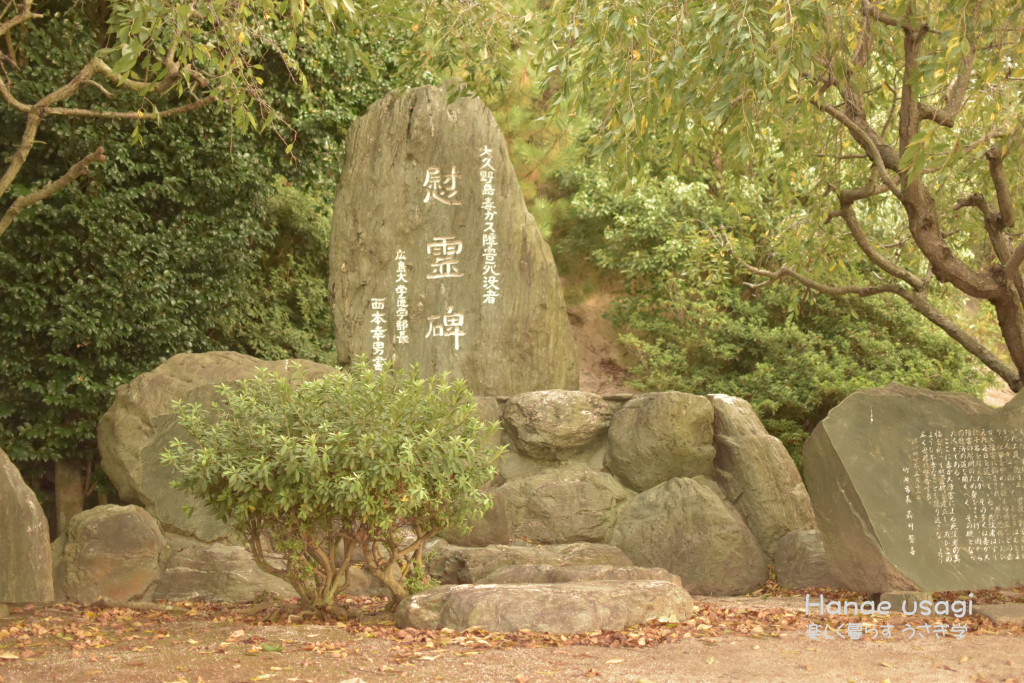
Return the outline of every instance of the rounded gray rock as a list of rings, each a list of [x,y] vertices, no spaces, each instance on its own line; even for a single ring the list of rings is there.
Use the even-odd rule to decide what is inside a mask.
[[[84,604],[90,604],[102,597],[116,601],[140,600],[160,574],[160,557],[166,546],[166,541],[156,521],[143,509],[134,505],[105,505],[86,510],[71,519],[66,537],[54,543],[61,551],[55,561],[55,591],[60,599],[67,599]]]
[[[621,511],[608,542],[622,549],[635,565],[663,568],[680,577],[684,586],[690,593],[698,595],[736,595],[745,594],[764,584],[768,577],[768,563],[756,540],[737,512],[708,488],[686,478],[676,478],[641,493]]]
[[[503,485],[499,490],[505,497],[514,537],[541,543],[605,542],[620,511],[636,494],[622,486],[614,476],[578,466],[572,466],[548,470],[536,475],[512,480]]]
[[[511,443],[519,454],[536,460],[553,461],[585,460],[603,445],[614,411],[613,407],[596,394],[578,391],[550,390],[526,393],[512,397],[505,404],[502,415],[503,425]]]
[[[480,491],[490,494],[492,501],[492,506],[484,513],[482,517],[471,524],[470,530],[466,533],[461,534],[449,529],[444,530],[438,535],[452,545],[461,546],[480,547],[496,544],[500,545],[510,543],[514,537],[512,523],[509,514],[507,497],[501,489],[495,489],[485,488]]]
[[[627,486],[636,491],[644,491],[676,477],[713,476],[715,452],[713,441],[714,411],[710,401],[703,397],[674,391],[643,394],[629,401],[614,415],[609,428],[606,467]]]
[[[152,599],[173,601],[202,600],[213,602],[250,602],[263,593],[275,594],[283,598],[298,597],[294,588],[283,579],[261,571],[247,548],[216,543],[205,544],[186,537],[167,535],[173,555],[166,561],[161,575],[151,591]]]

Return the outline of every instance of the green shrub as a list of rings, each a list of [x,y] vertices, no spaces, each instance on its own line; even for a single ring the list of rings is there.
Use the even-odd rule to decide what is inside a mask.
[[[616,193],[608,180],[594,173],[583,173],[573,201],[580,223],[566,241],[578,245],[589,239],[597,265],[619,276],[626,292],[613,305],[606,316],[625,333],[619,340],[639,357],[631,385],[645,391],[679,391],[696,394],[724,393],[748,399],[769,432],[782,440],[797,463],[804,440],[829,410],[855,391],[896,382],[937,391],[959,391],[979,395],[987,383],[974,358],[899,299],[813,296],[806,291],[779,286],[753,289],[747,285],[757,280],[737,267],[713,234],[732,229],[734,246],[748,251],[747,260],[775,268],[759,241],[766,230],[782,229],[786,224],[780,208],[742,183],[713,189],[702,183],[684,183],[672,177],[654,179],[625,198]]]
[[[491,501],[478,489],[491,479],[500,448],[482,446],[498,427],[478,421],[472,397],[462,380],[449,382],[445,375],[418,380],[415,369],[374,371],[361,358],[347,372],[333,373],[315,381],[302,382],[301,370],[289,378],[263,372],[257,378],[239,382],[236,389],[221,385],[222,400],[210,414],[199,405],[176,405],[180,421],[195,440],[195,446],[175,440],[161,458],[182,473],[175,486],[189,490],[221,519],[232,524],[249,545],[260,568],[292,584],[305,603],[321,611],[330,611],[335,595],[346,587],[348,567],[355,547],[362,548],[365,569],[382,581],[392,593],[394,608],[409,592],[390,572],[397,563],[406,575],[418,562],[424,542],[447,526],[465,530],[469,520],[481,517]],[[415,532],[416,541],[401,543],[400,528],[408,526]]]

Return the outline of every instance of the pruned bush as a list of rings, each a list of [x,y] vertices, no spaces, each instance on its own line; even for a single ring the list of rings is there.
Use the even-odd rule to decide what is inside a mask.
[[[210,412],[198,405],[175,405],[179,420],[195,440],[195,445],[175,440],[161,458],[181,473],[174,486],[189,490],[221,519],[233,525],[248,544],[260,569],[289,581],[305,603],[321,611],[330,611],[335,595],[344,590],[354,549],[362,549],[365,568],[393,592],[393,607],[409,594],[402,580],[421,562],[423,544],[445,527],[464,529],[490,506],[490,499],[478,490],[494,476],[493,462],[502,449],[483,445],[498,427],[477,420],[472,397],[463,380],[449,382],[446,375],[417,379],[417,369],[374,371],[362,358],[348,370],[305,383],[299,371],[289,378],[263,371],[254,379],[219,387],[222,399]],[[391,573],[396,564],[403,570],[401,580]],[[415,540],[400,529],[412,528]]]

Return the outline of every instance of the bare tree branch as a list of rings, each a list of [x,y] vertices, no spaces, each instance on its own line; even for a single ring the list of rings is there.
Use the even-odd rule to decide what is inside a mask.
[[[21,102],[12,96],[2,77],[0,77],[0,94],[9,105],[14,109],[23,113],[28,113],[32,110],[32,106]]]
[[[931,120],[939,125],[951,128],[957,116],[963,107],[973,71],[973,64],[977,50],[976,42],[971,42],[969,53],[962,58],[960,69],[956,78],[945,98],[945,105],[941,108],[936,108],[924,103],[918,103],[918,111],[921,120]]]
[[[768,278],[765,282],[754,284],[747,283],[747,286],[753,289],[757,289],[783,279],[790,278],[795,280],[809,289],[831,296],[837,296],[854,295],[864,297],[885,293],[895,293],[903,287],[893,283],[873,286],[849,286],[839,287],[824,284],[807,277],[784,265],[778,271],[770,271],[753,266],[740,260],[740,265],[753,274]]]
[[[37,191],[16,198],[0,220],[0,236],[2,236],[13,221],[24,209],[49,197],[63,189],[76,179],[85,173],[91,163],[105,161],[104,148],[100,147],[75,164],[60,178],[48,183]]]
[[[11,19],[0,24],[0,35],[7,35],[11,29],[20,24],[34,19],[43,18],[44,15],[36,13],[31,11],[33,0],[25,0],[22,11]]]
[[[191,111],[216,101],[216,97],[210,96],[184,105],[161,111],[149,112],[138,111],[132,112],[120,112],[100,111],[85,109],[53,107],[47,108],[47,114],[110,119],[157,120],[164,117],[173,116]]]
[[[823,102],[815,102],[816,107],[827,113],[846,127],[854,138],[872,159],[874,166],[878,171],[880,179],[897,198],[902,198],[902,193],[899,188],[889,175],[887,169],[886,164],[878,148],[867,133],[843,112],[834,107]]]
[[[873,246],[861,226],[855,212],[853,202],[842,204],[840,214],[844,220],[851,235],[861,250],[872,263],[890,275],[905,282],[918,291],[925,289],[926,285],[922,279],[910,271],[896,265],[880,254]]]
[[[1014,392],[1019,391],[1023,385],[1019,373],[1009,365],[1003,362],[975,338],[944,315],[930,303],[924,294],[900,288],[896,293],[910,303],[913,308],[942,330],[1004,380]]]
[[[994,145],[985,153],[989,163],[990,175],[994,183],[999,211],[999,227],[1003,229],[1012,228],[1015,223],[1015,219],[1013,203],[1010,193],[1009,186],[1003,166],[1003,155],[998,146]]]
[[[5,193],[26,161],[34,143],[37,131],[42,118],[38,112],[30,111],[19,147],[15,152],[4,175],[0,177],[0,198]]]
[[[883,24],[894,27],[898,27],[902,25],[894,18],[878,9],[868,0],[863,0],[862,5],[863,11],[875,20]]]
[[[992,212],[985,198],[981,193],[976,192],[958,200],[952,209],[959,210],[966,207],[973,207],[979,209],[983,216],[984,222],[995,222],[999,216]]]

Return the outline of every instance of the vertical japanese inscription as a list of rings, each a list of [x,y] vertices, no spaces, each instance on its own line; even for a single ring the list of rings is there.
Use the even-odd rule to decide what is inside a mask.
[[[385,298],[371,298],[371,325],[375,326],[371,329],[372,347],[372,363],[375,370],[382,371],[385,363],[384,350],[385,345],[384,342],[387,332],[384,326],[386,320],[384,316],[385,302]]]
[[[426,255],[434,260],[428,263],[431,272],[424,277],[428,280],[433,280],[464,277],[465,273],[459,269],[459,256],[463,251],[463,241],[451,236],[434,237],[426,246]],[[450,206],[461,206],[461,201],[454,199],[458,192],[458,180],[461,176],[453,164],[450,173],[446,174],[442,180],[440,167],[429,167],[423,186],[427,189],[423,202],[428,203],[433,199]],[[448,306],[446,314],[427,317],[428,329],[424,338],[439,337],[453,337],[455,352],[460,349],[460,338],[466,334],[462,329],[465,317],[460,313],[453,313],[453,307]]]
[[[1024,547],[1024,530],[1014,522],[1024,516],[1024,429],[966,429],[949,431],[923,431],[910,443],[911,466],[904,469],[908,508],[907,512],[908,540],[914,555],[914,517],[909,505],[913,497],[932,516],[930,528],[935,530],[937,545],[937,561],[946,564],[959,564],[962,560],[985,561],[1021,560]]]
[[[481,165],[479,171],[479,175],[482,186],[481,194],[483,198],[482,206],[484,214],[482,241],[484,259],[483,272],[483,303],[494,305],[499,294],[499,274],[496,270],[497,246],[496,233],[494,227],[497,214],[496,206],[494,202],[494,178],[495,170],[492,164],[492,151],[489,147],[483,146],[480,153]]]
[[[396,254],[396,275],[395,286],[396,306],[395,317],[396,328],[395,344],[409,344],[408,327],[408,286],[406,262],[406,256],[403,250],[399,249]]]

